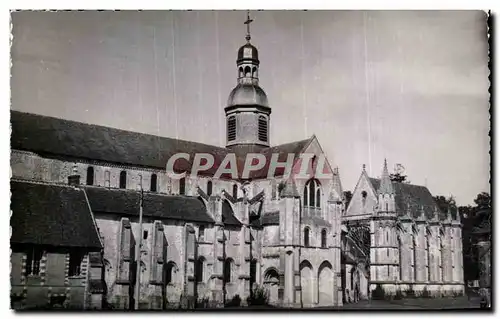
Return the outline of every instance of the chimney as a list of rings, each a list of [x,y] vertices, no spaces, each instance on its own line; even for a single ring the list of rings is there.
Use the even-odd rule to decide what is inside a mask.
[[[78,173],[77,167],[75,164],[73,167],[73,174],[69,176],[68,177],[68,185],[78,187],[80,183],[80,176]]]

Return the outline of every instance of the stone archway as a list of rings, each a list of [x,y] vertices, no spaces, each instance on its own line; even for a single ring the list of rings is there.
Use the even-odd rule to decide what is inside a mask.
[[[272,268],[268,268],[264,274],[264,286],[268,292],[269,294],[269,303],[274,304],[278,304],[279,302],[278,290],[279,286],[279,274],[277,270],[273,267]]]
[[[302,290],[302,303],[305,307],[313,305],[314,301],[313,271],[312,266],[310,262],[306,260],[301,262],[300,267],[301,284]]]
[[[334,277],[333,268],[329,261],[324,261],[318,269],[318,301],[319,305],[325,306],[334,304]]]

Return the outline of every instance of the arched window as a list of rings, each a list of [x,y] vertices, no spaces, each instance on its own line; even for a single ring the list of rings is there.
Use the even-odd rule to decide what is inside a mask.
[[[304,230],[304,245],[305,247],[309,247],[310,245],[310,241],[309,234],[310,236],[310,231],[308,227],[307,226]]]
[[[316,207],[320,207],[321,205],[320,206],[321,200],[321,193],[319,188],[317,189],[316,190]]]
[[[245,70],[245,77],[247,77],[251,75],[251,68],[248,66],[246,66],[244,70]]]
[[[238,187],[235,183],[233,186],[232,195],[234,199],[237,199],[238,193]]]
[[[326,229],[323,229],[321,233],[321,246],[322,248],[326,248],[327,246],[327,233]]]
[[[240,66],[238,76],[239,78],[243,77],[243,68],[241,67]]]
[[[304,204],[305,206],[314,207],[321,207],[321,186],[318,180],[314,179],[311,179],[306,183],[304,191]]]
[[[267,142],[268,138],[268,128],[267,121],[266,117],[262,116],[259,116],[258,121],[258,137],[259,141],[266,142]]]
[[[389,207],[387,201],[385,204],[386,212],[390,211],[389,210]]]
[[[179,180],[179,194],[181,195],[185,195],[185,177],[184,177]]]
[[[307,184],[305,188],[304,186],[303,200],[304,204],[304,206],[308,206],[309,201],[308,200],[308,191]]]
[[[150,191],[155,192],[157,191],[157,176],[156,174],[152,174],[151,176],[150,187]]]
[[[225,260],[224,265],[223,274],[224,282],[226,283],[230,283],[231,281],[231,275],[232,259],[229,258]]]
[[[236,118],[233,116],[232,116],[227,119],[227,135],[228,141],[232,141],[236,139]]]
[[[204,282],[204,277],[203,279],[204,273],[204,261],[205,261],[204,257],[201,257],[201,256],[197,259],[195,273],[196,282],[201,283],[199,282]]]
[[[258,68],[254,67],[252,69],[252,77],[256,78],[258,77],[257,73],[257,69]]]
[[[90,165],[87,169],[87,173],[86,182],[87,185],[93,185],[94,183],[94,168],[91,166]]]
[[[366,204],[367,193],[366,191],[362,191],[362,203],[364,207]]]
[[[205,228],[204,226],[200,226],[199,229],[199,236],[198,234],[199,239],[197,239],[201,242],[205,241],[204,240],[204,234]]]
[[[126,188],[127,176],[126,171],[121,171],[120,176],[119,187],[123,189]]]
[[[165,271],[165,284],[170,284],[174,283],[174,275],[177,270],[177,267],[175,263],[171,261],[167,263]]]
[[[105,187],[110,187],[110,172],[106,170],[105,173]]]
[[[207,183],[207,195],[210,196],[211,196],[212,192],[212,183],[213,182],[209,181]]]

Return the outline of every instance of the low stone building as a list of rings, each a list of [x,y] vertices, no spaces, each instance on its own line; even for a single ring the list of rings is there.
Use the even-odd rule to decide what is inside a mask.
[[[47,306],[72,308],[93,307],[101,308],[101,301],[104,290],[101,279],[102,265],[101,258],[102,242],[99,237],[95,220],[84,191],[72,186],[50,184],[42,181],[23,181],[13,180],[11,184],[12,200],[11,210],[14,212],[11,219],[12,234],[11,241],[11,303],[13,308],[24,308],[41,309]]]
[[[388,294],[394,295],[398,291],[418,294],[427,293],[431,296],[464,294],[464,281],[462,247],[462,225],[457,211],[441,212],[427,188],[409,183],[391,181],[385,161],[380,179],[370,178],[364,169],[361,174],[348,207],[342,218],[344,242],[348,246],[354,239],[364,252],[358,255],[358,259],[346,263],[346,286],[352,294],[354,290],[353,283],[358,284],[362,299],[367,297],[378,285]],[[364,260],[361,268],[356,264]],[[359,269],[364,271],[352,271]]]

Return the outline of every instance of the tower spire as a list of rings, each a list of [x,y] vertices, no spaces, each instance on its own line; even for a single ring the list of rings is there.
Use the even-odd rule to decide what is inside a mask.
[[[379,189],[379,193],[382,194],[393,194],[394,192],[391,179],[390,178],[387,165],[387,161],[388,160],[384,159],[384,165]]]
[[[250,43],[251,38],[250,31],[250,24],[255,20],[251,19],[250,18],[250,10],[247,10],[247,20],[243,23],[245,24],[247,29],[247,33],[245,38],[248,44],[249,43]]]

